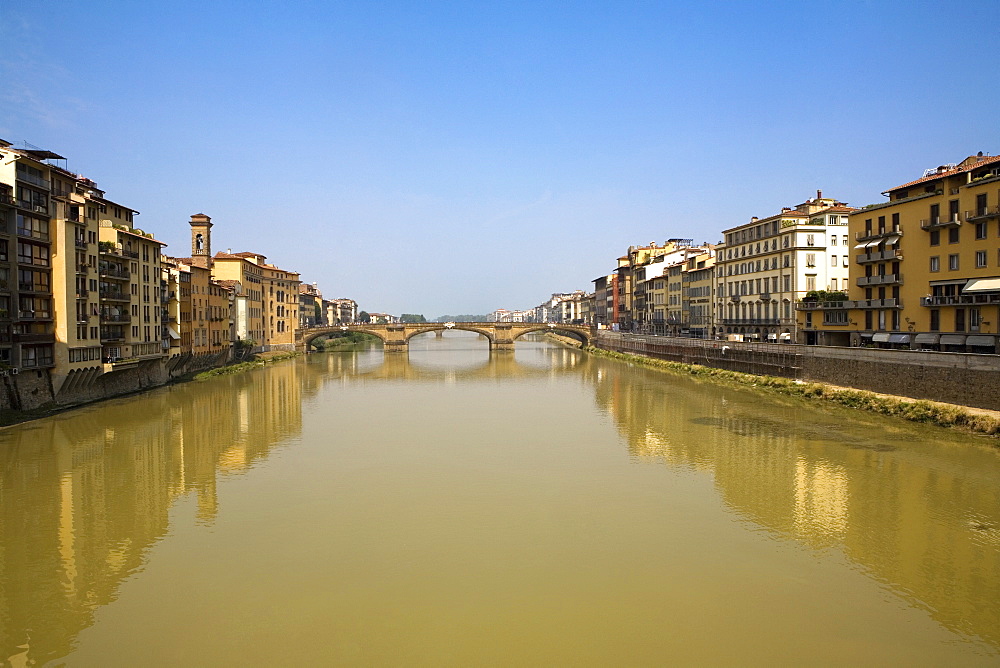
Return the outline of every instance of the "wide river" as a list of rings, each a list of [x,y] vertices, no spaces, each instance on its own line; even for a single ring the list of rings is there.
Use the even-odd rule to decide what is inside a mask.
[[[536,340],[518,342],[514,352],[492,354],[476,335],[452,332],[415,338],[409,354],[384,357],[380,349],[317,354],[251,372],[170,386],[0,431],[0,665],[143,666],[396,665],[1000,665],[1000,452],[996,441],[635,367]]]

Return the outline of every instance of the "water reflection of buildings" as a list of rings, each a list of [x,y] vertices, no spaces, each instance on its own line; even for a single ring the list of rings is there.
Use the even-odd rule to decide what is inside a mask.
[[[928,611],[939,623],[958,633],[976,636],[1000,648],[1000,459],[995,449],[968,437],[862,414],[814,409],[799,401],[695,382],[613,364],[599,364],[591,370],[598,404],[612,415],[633,456],[710,474],[726,503],[762,527],[819,548],[837,548],[876,579]]]
[[[243,472],[301,430],[301,395],[316,387],[315,375],[299,364],[282,364],[256,372],[166,388],[135,398],[115,400],[0,432],[0,615],[0,664],[27,665],[51,661],[68,654],[78,632],[91,624],[95,608],[112,601],[122,580],[142,567],[150,546],[168,532],[169,510],[176,499],[191,494],[196,495],[198,521],[211,523],[219,509],[217,485],[219,475]]]

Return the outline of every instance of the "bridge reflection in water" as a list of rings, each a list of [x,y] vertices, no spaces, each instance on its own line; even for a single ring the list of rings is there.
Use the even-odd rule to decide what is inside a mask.
[[[530,341],[514,353],[493,351],[482,340],[428,336],[410,340],[411,356],[367,352],[319,354],[244,374],[159,389],[138,397],[114,400],[0,432],[0,659],[14,665],[71,660],[83,630],[101,628],[108,647],[131,647],[130,634],[97,619],[130,578],[161,580],[169,587],[225,573],[201,590],[123,605],[172,620],[199,614],[195,608],[265,597],[267,605],[235,611],[181,643],[154,627],[146,641],[213,652],[229,646],[234,658],[293,656],[354,658],[341,642],[347,628],[360,637],[385,623],[384,648],[410,642],[436,657],[469,658],[505,636],[462,626],[474,620],[507,621],[491,605],[511,596],[533,633],[520,633],[512,658],[540,657],[552,643],[563,656],[608,658],[628,650],[646,664],[669,650],[690,660],[724,647],[766,649],[767,655],[814,642],[815,656],[889,656],[873,635],[898,630],[898,651],[929,663],[996,659],[1000,642],[1000,455],[992,443],[948,432],[645,370]],[[397,605],[413,593],[399,582],[408,572],[430,577],[441,558],[455,569],[415,585],[420,619],[439,589],[451,605],[433,609],[433,618],[462,632],[439,637],[422,626],[413,638]],[[737,533],[715,526],[680,533],[672,524],[709,516],[697,491],[703,482],[730,513],[767,540],[730,542]],[[316,589],[325,614],[339,601],[347,617],[316,618],[322,631],[289,647],[257,640],[241,624],[270,640],[301,631],[294,615]],[[816,564],[842,558],[857,576],[826,568],[804,582],[782,544],[804,547]],[[193,553],[206,575],[164,569],[156,544]],[[320,543],[289,553],[269,543],[277,530],[267,520],[291,525],[289,535],[317,534]],[[393,422],[396,413],[414,418],[427,409],[447,422],[428,435]],[[884,590],[870,612],[853,598],[866,578]],[[758,620],[734,619],[731,611],[784,601]],[[512,404],[524,422],[490,422],[499,411]],[[684,577],[697,579],[705,601],[686,597]],[[856,621],[833,631],[808,623],[821,619]],[[321,556],[310,576],[331,578],[303,586],[312,553]],[[707,612],[723,619],[727,639],[721,645]],[[477,572],[474,600],[462,597],[468,574]],[[224,542],[235,535],[255,548],[243,553]],[[905,611],[914,607],[937,624],[924,627]],[[430,490],[416,487],[413,471],[427,472]],[[702,636],[683,626],[691,618],[710,631]],[[490,531],[464,533],[473,516]],[[449,450],[438,443],[454,434],[465,437]],[[402,539],[403,556],[381,549]],[[266,598],[296,590],[295,602]],[[774,563],[761,562],[761,553],[782,553]],[[358,412],[371,404],[390,408],[380,413]],[[516,404],[520,392],[540,405]],[[716,548],[684,557],[695,546]],[[225,518],[227,532],[210,533]],[[598,613],[610,601],[614,615]],[[260,544],[245,536],[260,530]]]

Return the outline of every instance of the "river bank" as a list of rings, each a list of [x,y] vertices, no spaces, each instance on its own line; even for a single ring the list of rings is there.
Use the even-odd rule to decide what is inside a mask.
[[[750,374],[704,366],[661,360],[643,356],[606,350],[594,347],[585,347],[586,351],[595,355],[673,373],[698,377],[717,382],[756,387],[781,394],[828,401],[844,406],[918,422],[1000,438],[1000,411],[996,411],[841,387],[824,383],[808,382],[773,376]]]
[[[0,408],[0,428],[12,426],[62,413],[74,409],[112,399],[141,394],[153,389],[186,382],[205,380],[216,376],[240,373],[270,364],[301,356],[300,352],[275,351],[258,353],[247,361],[229,363],[202,371],[194,371],[167,378],[164,382],[143,384],[133,389],[96,396],[88,399],[66,403],[59,403],[51,400],[34,407],[19,410],[8,408]]]

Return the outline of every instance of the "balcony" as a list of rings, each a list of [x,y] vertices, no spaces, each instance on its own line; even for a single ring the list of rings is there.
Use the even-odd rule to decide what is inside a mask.
[[[44,214],[48,214],[48,205],[46,202],[18,199],[15,203],[17,207],[37,213]]]
[[[128,294],[118,291],[114,291],[105,289],[101,289],[99,293],[101,299],[112,301],[123,301],[128,302],[132,298]]]
[[[957,213],[947,217],[938,217],[920,220],[920,227],[925,230],[931,230],[955,226],[959,226],[963,223]]]
[[[856,263],[861,264],[876,262],[896,260],[902,260],[903,256],[901,252],[889,249],[891,250],[877,251],[856,255]]]
[[[12,338],[14,342],[18,343],[43,344],[51,344],[55,343],[55,333],[15,333]]]
[[[894,284],[901,284],[903,279],[901,274],[888,274],[882,275],[863,276],[858,278],[856,283],[860,287]]]
[[[103,323],[131,323],[131,316],[128,314],[115,314],[107,312],[102,312],[100,315],[100,321]]]
[[[902,308],[901,300],[893,298],[888,298],[884,299],[877,299],[850,301],[843,302],[846,308],[867,309],[898,308]]]
[[[47,294],[51,294],[51,289],[49,285],[26,283],[22,283],[18,282],[18,288],[19,292],[26,293]]]
[[[966,222],[970,222],[992,218],[996,217],[1000,217],[1000,205],[980,208],[975,211],[965,211],[965,218]]]
[[[46,230],[45,232],[24,227],[18,227],[16,232],[18,236],[27,239],[38,241],[48,242],[50,239],[48,232]]]
[[[76,295],[76,299],[86,299],[89,295],[89,291],[85,289],[77,289],[75,293]]]
[[[825,310],[865,309],[886,308],[902,308],[900,300],[892,298],[886,299],[856,300],[821,302],[810,302],[802,301],[796,303],[795,308],[800,311]]]
[[[756,325],[777,326],[781,324],[781,318],[761,318],[735,319],[723,318],[721,322],[724,325]]]
[[[79,275],[85,275],[89,273],[90,266],[83,264],[78,264],[76,267],[76,273]]]
[[[0,204],[5,204],[13,206],[15,204],[15,200],[12,194],[8,192],[2,192],[0,195]]]
[[[921,298],[921,306],[927,307],[940,306],[990,305],[991,304],[1000,304],[1000,294],[971,294],[969,295],[941,296],[929,296]]]
[[[85,239],[76,238],[74,241],[75,247],[81,249],[87,249],[88,245]]]
[[[890,229],[887,230],[883,229],[878,231],[874,231],[857,232],[855,236],[856,241],[869,241],[877,239],[886,238],[893,236],[903,236],[902,228]]]
[[[102,255],[106,255],[131,258],[132,259],[139,259],[139,252],[125,249],[119,244],[101,241],[99,244],[99,251]]]
[[[47,321],[52,320],[51,312],[47,311],[23,310],[19,312],[19,319],[23,321]]]
[[[50,182],[45,179],[26,172],[21,170],[16,170],[16,179],[35,186],[48,190],[50,189]]]
[[[105,277],[120,280],[129,280],[131,275],[128,270],[112,265],[101,264],[98,269],[98,273],[101,277]]]

